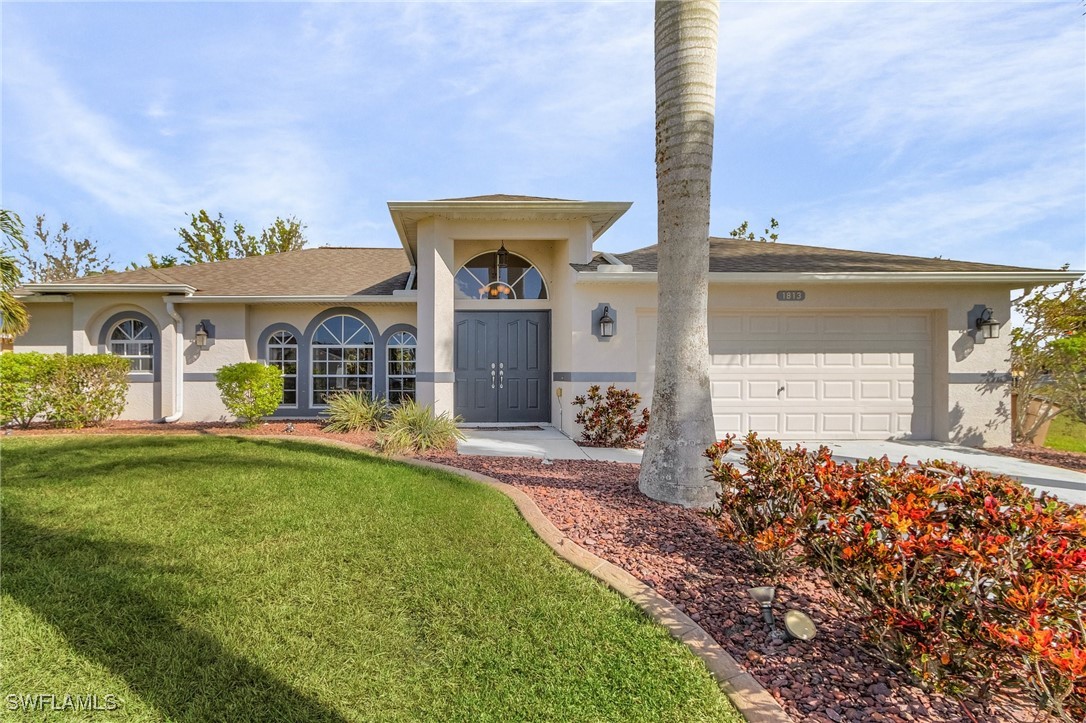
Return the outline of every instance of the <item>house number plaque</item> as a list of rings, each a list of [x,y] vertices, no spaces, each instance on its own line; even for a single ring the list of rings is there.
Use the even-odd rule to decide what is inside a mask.
[[[776,294],[777,301],[805,301],[805,291],[801,290],[779,290]]]

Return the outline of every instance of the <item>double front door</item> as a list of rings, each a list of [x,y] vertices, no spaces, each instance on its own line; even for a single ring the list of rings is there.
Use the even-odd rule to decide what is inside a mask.
[[[545,423],[550,421],[550,311],[472,311],[455,313],[455,371],[454,410],[466,423]]]

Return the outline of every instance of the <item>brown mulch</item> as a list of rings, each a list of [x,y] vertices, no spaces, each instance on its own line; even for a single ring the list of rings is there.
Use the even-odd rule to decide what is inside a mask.
[[[1009,447],[1003,447],[987,448],[986,451],[1019,458],[1033,462],[1059,467],[1066,469],[1086,472],[1086,453],[1072,452],[1056,450],[1034,445],[1022,444]]]
[[[543,512],[567,537],[604,559],[625,569],[680,607],[763,684],[796,721],[975,721],[985,723],[1056,720],[1025,699],[1000,696],[988,704],[967,698],[960,701],[923,690],[911,683],[905,672],[881,660],[862,642],[855,607],[836,593],[820,572],[804,569],[778,578],[774,613],[779,622],[786,610],[796,608],[809,614],[819,628],[817,637],[809,642],[774,641],[746,589],[769,582],[755,570],[743,549],[721,538],[713,521],[701,512],[651,500],[637,490],[638,465],[576,460],[557,460],[545,466],[537,459],[463,456],[452,452],[426,455],[427,459],[492,476],[527,492]],[[248,430],[227,422],[161,424],[121,421],[82,430],[57,430],[41,425],[28,430],[4,430],[14,436],[49,434],[204,434],[281,435],[289,430],[296,435],[343,440],[374,449],[373,433],[327,434],[319,422],[276,420]],[[990,450],[1004,454],[1031,450],[1018,448]]]

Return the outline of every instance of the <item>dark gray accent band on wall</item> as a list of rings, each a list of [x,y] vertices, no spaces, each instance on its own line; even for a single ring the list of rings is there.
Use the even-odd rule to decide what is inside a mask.
[[[162,356],[162,343],[161,334],[156,323],[146,314],[136,311],[121,311],[110,316],[103,324],[100,330],[98,341],[98,353],[105,354],[111,354],[108,336],[115,326],[125,320],[134,319],[143,323],[150,329],[153,345],[153,374],[149,375],[145,373],[129,373],[128,378],[129,383],[138,383],[151,381],[158,382],[161,378]]]
[[[455,372],[427,372],[417,371],[416,378],[416,382],[439,383],[455,383]]]
[[[636,382],[636,372],[553,372],[552,379],[556,382],[588,382],[592,383],[601,382]]]
[[[948,373],[948,380],[950,384],[1007,384],[1013,379],[1009,373],[998,372],[977,372],[975,373]]]
[[[184,382],[216,382],[216,373],[212,372],[186,372],[184,375]]]

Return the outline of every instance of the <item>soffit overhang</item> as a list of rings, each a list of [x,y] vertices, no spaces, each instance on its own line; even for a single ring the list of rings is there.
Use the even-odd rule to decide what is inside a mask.
[[[544,200],[530,201],[521,200],[505,201],[453,200],[449,201],[389,201],[388,205],[398,236],[413,266],[417,263],[417,230],[419,221],[429,218],[439,218],[455,221],[566,221],[587,220],[591,225],[593,242],[611,227],[631,206],[631,202],[595,202]]]

